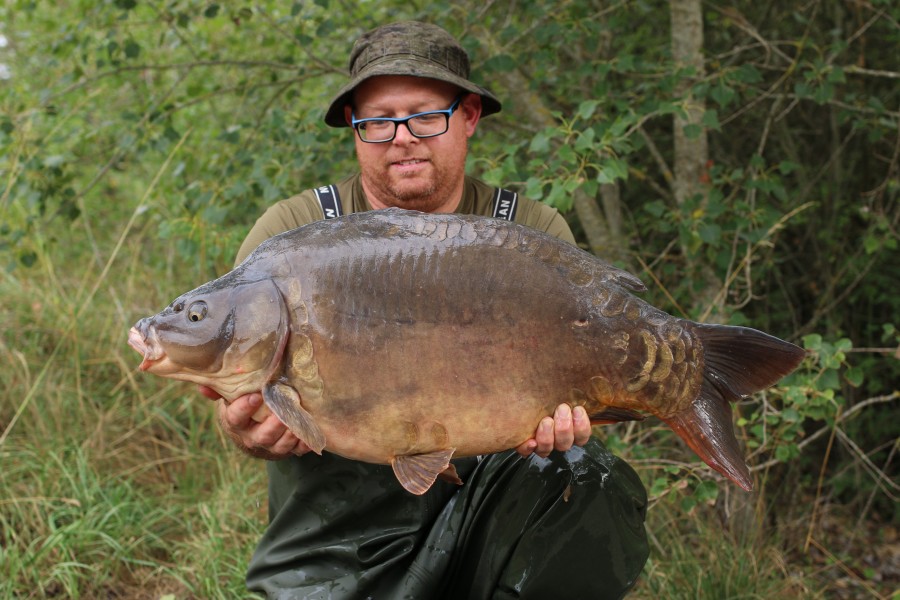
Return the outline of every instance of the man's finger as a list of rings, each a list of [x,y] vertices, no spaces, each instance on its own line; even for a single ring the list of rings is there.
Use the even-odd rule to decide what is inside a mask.
[[[268,451],[275,455],[282,456],[293,453],[299,441],[293,433],[285,427],[284,431],[278,440],[267,447]]]
[[[589,418],[585,409],[581,406],[577,406],[572,410],[574,431],[574,444],[580,446],[584,446],[591,436],[592,430]]]
[[[277,445],[284,435],[289,432],[282,422],[272,415],[257,425],[252,419],[249,426],[249,435],[252,446],[264,449],[273,453],[277,453],[273,448]],[[283,454],[290,451],[290,447],[285,444]]]
[[[222,412],[225,423],[231,428],[236,430],[241,429],[247,429],[250,425],[251,417],[262,404],[262,397],[257,392],[239,397],[229,404],[226,404]]]
[[[528,440],[516,448],[517,453],[523,457],[527,457],[531,455],[535,450],[537,446],[537,442],[533,438]]]
[[[554,417],[554,449],[561,451],[565,451],[571,448],[574,441],[573,420],[571,408],[566,404],[562,404],[557,407]]]
[[[553,449],[554,445],[554,435],[553,431],[554,425],[554,420],[550,417],[544,417],[539,425],[535,435],[536,446],[534,452],[545,459]]]

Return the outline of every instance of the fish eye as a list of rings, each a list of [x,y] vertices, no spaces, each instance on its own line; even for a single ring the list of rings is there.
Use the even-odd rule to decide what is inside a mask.
[[[200,320],[204,319],[207,313],[207,304],[202,301],[198,301],[191,304],[188,310],[188,317],[190,321],[195,322],[202,321]]]

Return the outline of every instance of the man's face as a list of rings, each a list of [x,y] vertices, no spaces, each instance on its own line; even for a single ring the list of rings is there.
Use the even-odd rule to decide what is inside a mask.
[[[398,125],[395,138],[387,143],[364,143],[354,134],[363,187],[373,208],[397,207],[428,212],[453,212],[461,199],[468,139],[473,134],[481,112],[481,98],[474,94],[467,94],[449,120],[448,131],[440,136],[422,139],[414,137],[404,125]],[[355,89],[353,107],[346,107],[345,115],[349,124],[352,111],[357,119],[381,117],[400,118],[420,112],[448,109],[460,92],[456,86],[435,80],[403,76],[378,76],[365,81]]]

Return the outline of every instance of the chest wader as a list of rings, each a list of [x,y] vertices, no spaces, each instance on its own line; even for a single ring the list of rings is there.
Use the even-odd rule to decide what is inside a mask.
[[[496,188],[493,196],[491,213],[492,217],[514,222],[518,206],[518,196],[516,192],[500,188]],[[315,196],[323,213],[323,219],[327,220],[338,217],[344,214],[339,192],[336,185],[322,186],[314,189]]]
[[[329,453],[269,462],[269,525],[252,558],[247,575],[247,588],[280,599],[383,599],[460,600],[569,598],[574,599],[620,599],[634,584],[647,559],[649,549],[644,527],[647,499],[645,489],[631,466],[611,454],[595,437],[583,447],[574,447],[565,453],[553,452],[546,460],[534,455],[523,459],[513,450],[486,456],[452,461],[465,484],[459,487],[439,480],[424,496],[411,495],[399,485],[390,466],[351,461]],[[316,197],[326,219],[344,214],[336,186],[317,187]],[[491,215],[514,220],[518,200],[513,192],[497,189]]]

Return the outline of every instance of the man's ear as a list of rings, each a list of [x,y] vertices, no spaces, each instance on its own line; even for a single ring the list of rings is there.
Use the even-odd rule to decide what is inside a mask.
[[[482,100],[480,95],[472,93],[468,93],[461,101],[461,111],[465,118],[467,137],[471,137],[474,133],[478,122],[482,113]]]
[[[352,126],[352,107],[348,104],[344,104],[344,112],[345,120],[348,126]]]

